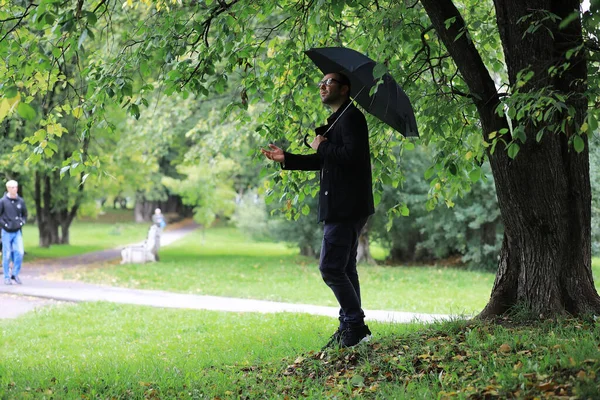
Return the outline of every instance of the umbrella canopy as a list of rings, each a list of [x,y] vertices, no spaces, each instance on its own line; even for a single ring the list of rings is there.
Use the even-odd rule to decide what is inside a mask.
[[[378,82],[373,76],[373,72],[376,62],[364,55],[352,49],[340,47],[328,47],[324,48],[314,48],[304,52],[324,74],[335,73],[343,73],[351,80],[351,97],[370,114],[376,117],[406,137],[417,137],[418,133],[415,116],[409,98],[402,89],[388,73],[383,76],[383,82],[379,85],[375,94],[371,96],[369,91]]]

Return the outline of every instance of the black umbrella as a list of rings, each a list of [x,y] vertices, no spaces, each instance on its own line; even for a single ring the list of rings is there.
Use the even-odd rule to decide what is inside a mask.
[[[387,73],[382,77],[383,81],[378,87],[376,93],[370,95],[371,88],[376,85],[377,81],[373,76],[373,72],[376,62],[364,55],[352,49],[340,47],[328,47],[324,48],[315,48],[304,51],[324,74],[333,73],[343,73],[351,80],[351,97],[369,113],[373,115],[406,137],[417,137],[418,133],[415,116],[409,98],[391,76]]]

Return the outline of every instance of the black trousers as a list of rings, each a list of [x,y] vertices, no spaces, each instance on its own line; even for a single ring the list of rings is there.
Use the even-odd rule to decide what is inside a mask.
[[[335,222],[325,222],[323,240],[320,258],[320,270],[322,278],[333,292],[340,306],[339,318],[340,322],[340,329],[344,329],[350,326],[364,326],[364,313],[361,307],[360,287],[356,264],[357,251],[360,234],[367,220],[366,217],[351,221]]]

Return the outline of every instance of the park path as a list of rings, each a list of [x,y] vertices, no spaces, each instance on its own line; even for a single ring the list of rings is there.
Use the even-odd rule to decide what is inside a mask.
[[[103,301],[127,304],[132,304],[166,308],[179,308],[239,312],[258,312],[265,313],[282,312],[305,313],[334,317],[338,315],[338,307],[329,307],[258,300],[176,293],[156,290],[148,290],[121,288],[70,281],[60,281],[45,279],[44,275],[61,269],[112,262],[120,259],[121,247],[70,257],[32,264],[24,264],[21,275],[24,281],[24,285],[0,285],[0,318],[13,318],[40,307],[63,302]],[[448,315],[426,314],[379,310],[364,310],[368,320],[402,323],[414,321],[429,322],[449,319]],[[197,225],[191,223],[163,232],[161,239],[161,247],[172,243],[197,229]]]

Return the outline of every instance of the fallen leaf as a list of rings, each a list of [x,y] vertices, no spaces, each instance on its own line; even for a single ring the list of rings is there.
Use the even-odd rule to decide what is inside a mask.
[[[550,381],[549,381],[537,385],[537,388],[542,391],[549,391],[554,389],[556,385],[555,384],[554,382]]]
[[[522,368],[523,366],[522,362],[520,361],[518,362],[516,362],[518,363],[514,365],[513,370],[518,370]]]
[[[354,375],[351,379],[351,384],[355,387],[364,387],[364,377],[363,377],[360,375]]]
[[[512,350],[511,346],[506,343],[505,343],[500,346],[499,351],[503,353],[507,353],[511,351]]]

